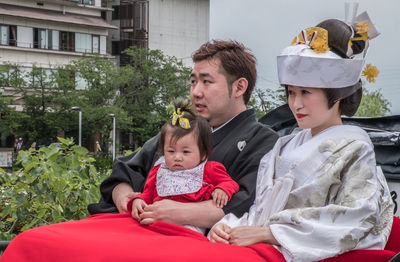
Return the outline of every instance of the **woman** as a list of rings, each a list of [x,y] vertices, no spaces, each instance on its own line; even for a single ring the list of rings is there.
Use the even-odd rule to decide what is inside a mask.
[[[302,131],[280,138],[270,152],[262,158],[258,173],[256,199],[249,212],[240,218],[227,214],[210,232],[210,241],[245,246],[263,242],[276,245],[287,261],[315,261],[358,249],[383,249],[390,233],[393,217],[393,207],[386,181],[380,168],[376,166],[373,146],[366,132],[359,127],[342,125],[341,115],[353,116],[361,102],[362,86],[360,79],[364,59],[351,59],[354,55],[362,53],[364,57],[370,39],[374,37],[372,25],[365,13],[358,17],[354,28],[339,20],[329,19],[314,27],[302,31],[298,38],[278,56],[278,70],[280,83],[285,87],[289,106]]]

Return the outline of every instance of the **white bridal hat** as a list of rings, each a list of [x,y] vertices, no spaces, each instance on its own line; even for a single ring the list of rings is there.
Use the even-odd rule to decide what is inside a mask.
[[[305,29],[293,40],[291,45],[283,49],[277,59],[279,81],[281,85],[291,85],[307,87],[326,88],[340,88],[352,86],[359,82],[361,75],[367,76],[368,81],[374,81],[373,77],[376,77],[379,72],[376,68],[370,65],[363,71],[363,69],[370,39],[374,38],[380,34],[365,11],[358,16],[353,18],[348,24],[352,31],[349,43],[347,54],[348,58],[343,58],[330,50],[328,44],[328,31],[319,27],[313,27]],[[351,46],[352,42],[357,40],[365,40],[366,44],[363,52],[357,57],[353,55]],[[352,29],[355,28],[356,32]]]

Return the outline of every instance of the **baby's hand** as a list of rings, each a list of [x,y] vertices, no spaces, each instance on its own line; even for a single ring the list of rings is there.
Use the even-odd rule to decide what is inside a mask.
[[[212,198],[213,198],[213,202],[216,204],[218,208],[221,208],[227,204],[229,198],[227,193],[223,190],[219,188],[215,188],[211,194]]]
[[[137,198],[132,203],[132,214],[131,212],[132,217],[138,221],[140,221],[140,217],[139,216],[144,210],[144,209],[147,205],[145,201],[143,199]]]

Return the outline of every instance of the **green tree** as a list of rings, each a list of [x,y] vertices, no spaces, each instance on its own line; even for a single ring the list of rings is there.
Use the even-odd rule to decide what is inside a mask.
[[[174,57],[166,56],[160,51],[132,47],[124,52],[130,57],[131,64],[116,69],[114,62],[99,56],[88,56],[74,61],[70,64],[50,70],[45,70],[34,65],[31,71],[27,72],[22,71],[17,65],[8,64],[1,68],[0,80],[2,84],[11,86],[23,96],[24,108],[22,112],[16,112],[15,123],[9,127],[12,134],[24,137],[25,145],[43,138],[55,138],[62,129],[68,136],[77,137],[78,130],[77,119],[77,112],[71,111],[71,106],[79,106],[82,111],[82,122],[83,146],[95,141],[85,141],[85,138],[92,138],[96,135],[100,135],[103,151],[107,151],[108,134],[112,129],[112,120],[108,115],[112,113],[116,117],[118,129],[126,133],[132,133],[135,140],[135,144],[139,146],[157,133],[164,122],[170,117],[165,109],[174,97],[189,97],[189,80],[190,70]]]
[[[390,111],[390,102],[382,95],[381,90],[369,90],[365,88],[363,88],[363,96],[359,107],[355,115],[357,116],[370,117],[378,117],[386,115],[391,112]]]
[[[109,133],[112,129],[112,119],[107,116],[111,113],[115,115],[119,130],[129,132],[131,129],[132,118],[124,108],[126,102],[125,98],[119,95],[120,80],[118,79],[119,72],[112,60],[105,59],[99,56],[91,56],[74,61],[70,64],[59,69],[54,79],[60,92],[57,98],[57,104],[62,106],[64,111],[68,113],[74,124],[70,125],[68,131],[76,137],[78,132],[77,117],[77,113],[69,111],[72,106],[79,106],[82,111],[82,132],[84,138],[93,137],[97,134],[101,137],[103,151],[107,151],[108,139]],[[76,90],[77,84],[76,82],[71,83],[71,78],[80,81],[86,88]],[[92,141],[87,141],[86,145]]]
[[[258,120],[259,119],[267,113],[284,104],[288,102],[287,101],[284,89],[280,87],[280,88],[276,90],[256,88],[253,93],[250,101],[249,104],[250,105],[255,109]]]
[[[170,116],[167,112],[166,108],[173,98],[183,97],[184,98],[188,97],[190,89],[189,77],[190,75],[190,69],[186,67],[174,57],[167,56],[158,50],[142,49],[135,47],[131,47],[124,52],[130,57],[131,64],[120,68],[119,77],[122,93],[126,100],[125,109],[133,119],[133,124],[132,131],[136,144],[140,145],[157,133]]]

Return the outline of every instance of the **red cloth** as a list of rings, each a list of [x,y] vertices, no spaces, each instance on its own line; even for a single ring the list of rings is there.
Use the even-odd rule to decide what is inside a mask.
[[[242,247],[223,244],[210,243],[203,235],[187,228],[163,222],[158,222],[148,226],[142,226],[127,214],[98,214],[83,220],[67,222],[40,227],[23,232],[14,239],[0,258],[0,262],[49,261],[63,262],[68,261],[151,261],[157,262],[205,261],[231,262],[240,261],[284,262],[284,258],[273,246],[265,244],[258,244],[247,247]],[[396,254],[389,250],[356,250],[336,257],[323,260],[325,262],[348,262],[361,261],[374,262],[387,261]],[[399,250],[400,246],[399,238],[400,220],[395,218],[391,235],[388,244],[393,250]]]
[[[156,182],[157,172],[161,164],[156,166],[152,168],[147,179],[146,183],[144,187],[143,193],[136,196],[128,202],[127,207],[129,214],[132,210],[132,203],[134,199],[139,198],[143,199],[147,204],[151,204],[154,202],[159,201],[164,199],[168,199],[180,202],[197,202],[210,199],[212,191],[216,188],[220,188],[224,190],[228,195],[230,200],[232,195],[237,192],[238,192],[239,188],[238,184],[228,175],[225,168],[221,163],[213,161],[207,161],[204,167],[203,180],[206,184],[203,184],[199,191],[189,194],[178,195],[165,197],[160,197],[157,192],[156,186]]]
[[[284,261],[282,255],[271,246],[260,244],[262,247],[256,245],[254,249],[243,247],[212,243],[204,236],[192,230],[179,226],[162,222],[158,222],[148,226],[142,226],[127,214],[98,214],[83,220],[67,222],[40,227],[23,232],[12,241],[0,259],[1,262],[44,261],[42,262],[99,261],[139,261],[170,262],[188,261],[195,262],[214,261],[225,262],[240,261],[265,262],[264,257],[272,256],[269,262],[279,262]]]
[[[399,253],[400,251],[400,220],[398,217],[394,217],[390,236],[389,237],[388,241],[385,247],[385,250],[389,250],[395,252],[395,253]]]

